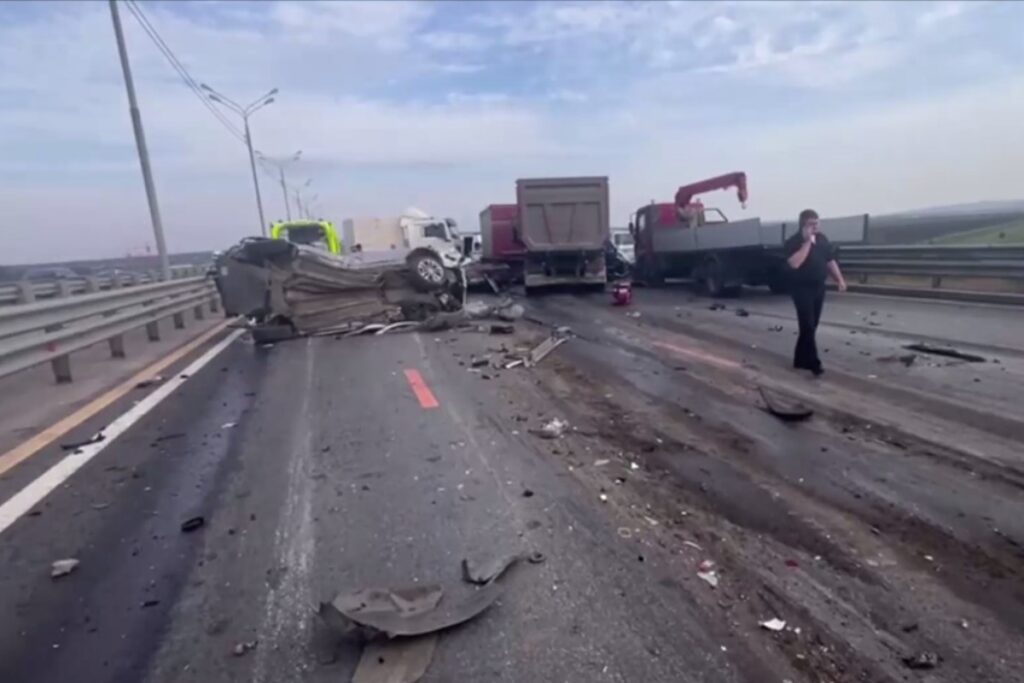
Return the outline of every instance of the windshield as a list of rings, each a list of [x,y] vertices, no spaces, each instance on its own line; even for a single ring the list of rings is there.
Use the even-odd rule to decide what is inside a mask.
[[[328,248],[326,233],[322,225],[317,224],[309,224],[286,227],[282,232],[283,238],[292,243],[313,246],[324,248]]]

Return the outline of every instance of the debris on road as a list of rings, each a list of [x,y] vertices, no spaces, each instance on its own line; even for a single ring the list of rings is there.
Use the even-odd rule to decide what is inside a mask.
[[[177,432],[173,433],[157,436],[153,441],[154,444],[185,437],[187,435],[182,432]]]
[[[737,308],[735,311],[735,315],[739,317],[748,317],[751,315],[750,314],[746,309],[742,308]]]
[[[230,429],[236,426],[237,422],[228,422],[221,425],[221,429]]]
[[[544,424],[540,429],[530,431],[541,438],[554,440],[562,436],[568,427],[568,423],[558,418],[553,419]]]
[[[909,367],[915,362],[917,355],[915,354],[906,354],[904,355],[892,355],[875,358],[879,362],[890,363],[901,362],[904,366]]]
[[[237,657],[243,656],[257,647],[257,641],[253,640],[254,641],[245,641],[237,643],[233,649],[233,655]]]
[[[534,492],[530,489],[525,489],[522,493],[522,497],[527,498],[533,497],[534,496]]]
[[[552,352],[567,341],[569,337],[563,336],[550,336],[531,350],[528,361],[531,366],[539,363]]]
[[[759,387],[758,390],[765,404],[768,412],[786,422],[802,421],[810,418],[814,411],[803,403],[793,398]]]
[[[609,464],[610,460],[608,459],[599,459],[594,461],[594,463],[593,463],[595,467],[602,467],[608,464]]]
[[[181,531],[187,533],[197,530],[205,525],[205,518],[201,516],[195,516],[184,521],[181,525]]]
[[[925,354],[942,356],[975,363],[987,362],[985,358],[980,356],[963,352],[951,347],[944,347],[923,343],[914,343],[916,344],[904,345],[905,349]]]
[[[529,553],[522,552],[497,556],[481,562],[474,562],[466,558],[461,562],[463,581],[477,585],[485,585],[498,579],[512,566],[522,560],[526,560],[532,557]]]
[[[363,589],[340,593],[330,603],[320,603],[319,615],[329,626],[343,634],[348,634],[362,630],[369,636],[383,634],[391,638],[398,636],[416,636],[440,631],[465,622],[484,612],[501,596],[503,589],[499,582],[494,581],[477,589],[464,599],[440,602],[444,592],[438,585],[416,586],[400,589]]]
[[[723,304],[718,302],[714,302],[707,308],[712,311],[716,311],[725,310],[726,306]]]
[[[718,587],[719,579],[715,567],[715,563],[711,560],[705,559],[698,566],[697,576],[714,588]]]
[[[759,626],[767,630],[778,632],[783,630],[786,626],[786,622],[778,618],[774,618],[766,621],[759,622]]]
[[[67,575],[73,572],[79,564],[79,560],[74,558],[68,558],[54,561],[51,566],[51,578],[59,578]]]
[[[437,634],[429,634],[424,636],[408,638],[398,638],[386,641],[375,641],[365,644],[359,661],[351,679],[352,683],[416,683],[424,676],[431,663],[438,638]]]
[[[902,661],[908,668],[916,670],[928,670],[936,668],[940,662],[940,658],[936,653],[928,651],[924,651],[913,655],[904,657]]]
[[[482,358],[473,358],[470,363],[470,368],[479,368],[491,366],[490,365],[491,362],[489,358],[484,357]]]
[[[506,323],[504,324],[491,324],[488,329],[490,335],[510,335],[515,333],[515,325]]]
[[[97,443],[104,441],[106,437],[101,431],[86,439],[81,441],[64,443],[61,444],[61,448],[66,451],[73,451],[85,446]]]
[[[163,376],[157,375],[150,378],[145,379],[136,383],[135,388],[138,389],[148,388],[149,387],[163,382],[164,380]]]

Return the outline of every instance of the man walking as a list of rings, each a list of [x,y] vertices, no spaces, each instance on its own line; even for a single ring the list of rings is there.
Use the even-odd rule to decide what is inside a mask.
[[[846,292],[847,286],[835,257],[835,252],[825,235],[819,232],[819,216],[814,210],[806,209],[799,214],[799,231],[786,241],[785,246],[788,264],[791,270],[790,289],[798,318],[799,333],[794,354],[794,368],[810,370],[816,377],[824,373],[817,349],[815,335],[822,311],[825,295],[825,279],[830,275],[836,283],[840,292]]]

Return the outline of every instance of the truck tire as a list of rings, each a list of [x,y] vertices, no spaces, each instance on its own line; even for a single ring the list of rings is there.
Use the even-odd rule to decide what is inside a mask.
[[[440,291],[445,285],[447,274],[440,258],[428,251],[416,251],[409,255],[407,262],[412,283],[415,289],[422,292]]]
[[[264,323],[253,328],[251,332],[254,342],[258,344],[271,344],[287,340],[296,336],[296,332],[294,328],[291,324],[283,323]]]
[[[739,296],[743,285],[731,285],[727,283],[725,268],[721,261],[717,259],[709,260],[704,266],[703,271],[703,281],[705,290],[710,297],[717,298]]]

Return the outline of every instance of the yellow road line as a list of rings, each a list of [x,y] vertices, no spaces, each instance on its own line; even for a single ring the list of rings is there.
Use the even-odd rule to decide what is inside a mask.
[[[219,323],[209,330],[140,371],[129,379],[98,397],[78,410],[0,456],[0,477],[4,474],[54,441],[111,405],[134,389],[138,383],[153,377],[200,346],[225,328],[230,321],[226,320]]]

